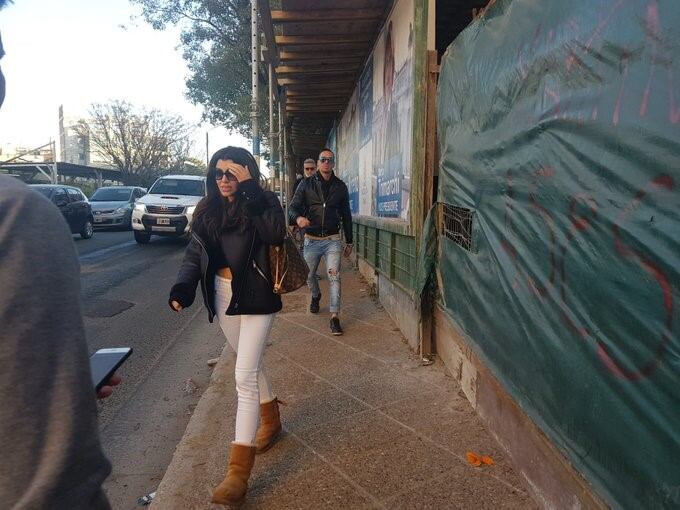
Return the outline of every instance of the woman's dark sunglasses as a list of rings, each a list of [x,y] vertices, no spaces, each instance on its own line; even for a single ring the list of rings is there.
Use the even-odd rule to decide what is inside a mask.
[[[322,157],[318,160],[322,163],[332,163],[334,162],[334,158],[332,157]]]
[[[215,177],[216,181],[221,181],[225,175],[227,179],[229,181],[237,181],[237,178],[232,173],[228,171],[224,171],[217,169],[215,171]]]

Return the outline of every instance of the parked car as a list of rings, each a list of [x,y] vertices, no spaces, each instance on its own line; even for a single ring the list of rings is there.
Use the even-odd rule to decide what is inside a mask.
[[[48,198],[59,208],[70,227],[72,233],[78,233],[84,239],[88,239],[92,237],[94,232],[93,225],[94,221],[91,206],[86,197],[81,190],[75,187],[62,185],[37,184],[29,186]]]
[[[147,195],[137,200],[132,215],[132,226],[135,240],[140,244],[148,243],[152,235],[189,238],[191,221],[196,205],[206,194],[205,177],[189,175],[170,175],[159,178],[151,187]]]
[[[95,228],[107,228],[114,227],[123,228],[129,230],[132,228],[132,212],[136,201],[146,194],[146,190],[140,187],[124,186],[99,187],[90,198],[94,219],[94,224]]]

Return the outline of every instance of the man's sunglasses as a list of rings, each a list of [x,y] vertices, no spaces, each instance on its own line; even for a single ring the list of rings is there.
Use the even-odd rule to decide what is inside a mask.
[[[215,172],[215,177],[216,181],[220,181],[225,177],[226,177],[228,181],[238,181],[237,177],[232,174],[232,173],[228,171],[224,171],[217,169]]]
[[[322,157],[318,160],[322,163],[332,163],[334,162],[334,158],[332,157]]]
[[[307,167],[303,169],[306,171],[314,171],[315,169],[315,167]]]

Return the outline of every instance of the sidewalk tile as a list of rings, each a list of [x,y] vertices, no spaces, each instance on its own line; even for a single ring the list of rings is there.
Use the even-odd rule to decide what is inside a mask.
[[[460,462],[453,456],[448,453],[438,449],[414,436],[410,435],[400,438],[392,444],[386,445],[376,445],[375,449],[367,445],[364,451],[354,451],[338,457],[333,461],[334,465],[345,473],[375,497],[380,500],[385,500],[399,493],[409,489],[414,489],[432,476],[438,476],[459,466]]]
[[[288,348],[282,354],[302,368],[327,381],[334,384],[357,379],[375,370],[378,361],[352,348],[322,337],[315,341],[306,340]]]
[[[295,405],[298,401],[324,393],[334,388],[322,379],[315,375],[305,370],[300,370],[298,366],[284,358],[282,358],[273,363],[265,365],[267,369],[273,392],[277,395],[279,399],[285,402],[289,405]]]
[[[466,451],[473,451],[481,455],[491,456],[495,460],[494,471],[501,473],[508,483],[521,488],[522,483],[514,471],[501,448],[483,427],[479,419],[470,406],[468,401],[457,395],[453,396],[444,392],[435,392],[428,399],[421,401],[403,401],[385,406],[381,410],[398,421],[414,429],[420,434],[454,453],[464,462]]]
[[[432,389],[422,384],[417,380],[399,371],[383,366],[355,380],[347,380],[338,385],[349,393],[372,406],[379,407],[395,401],[409,400],[426,399],[428,394]]]
[[[285,428],[296,433],[306,429],[317,428],[335,421],[340,418],[370,409],[371,408],[339,390],[332,389],[318,395],[299,400],[295,404],[281,407],[281,418]]]
[[[240,508],[263,510],[267,509],[278,510],[283,508],[290,509],[324,509],[341,508],[352,509],[365,507],[371,504],[371,500],[365,497],[352,485],[344,478],[320,460],[310,465],[308,470],[285,479],[280,479],[272,486],[251,489],[247,502]]]
[[[411,433],[408,429],[401,427],[378,411],[371,410],[343,417],[316,429],[309,429],[298,433],[299,437],[310,447],[320,454],[330,459],[394,444]]]
[[[438,477],[434,476],[416,488],[403,491],[384,501],[386,508],[397,510],[438,510],[442,509],[453,510],[485,509],[494,510],[530,510],[538,508],[525,491],[513,488],[483,472],[483,468],[477,468],[460,465]]]

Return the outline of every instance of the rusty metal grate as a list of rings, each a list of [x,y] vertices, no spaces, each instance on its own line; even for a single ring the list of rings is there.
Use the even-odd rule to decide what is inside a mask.
[[[468,251],[472,251],[472,227],[474,214],[472,210],[457,206],[446,204],[442,204],[442,218],[441,233],[446,237]]]

